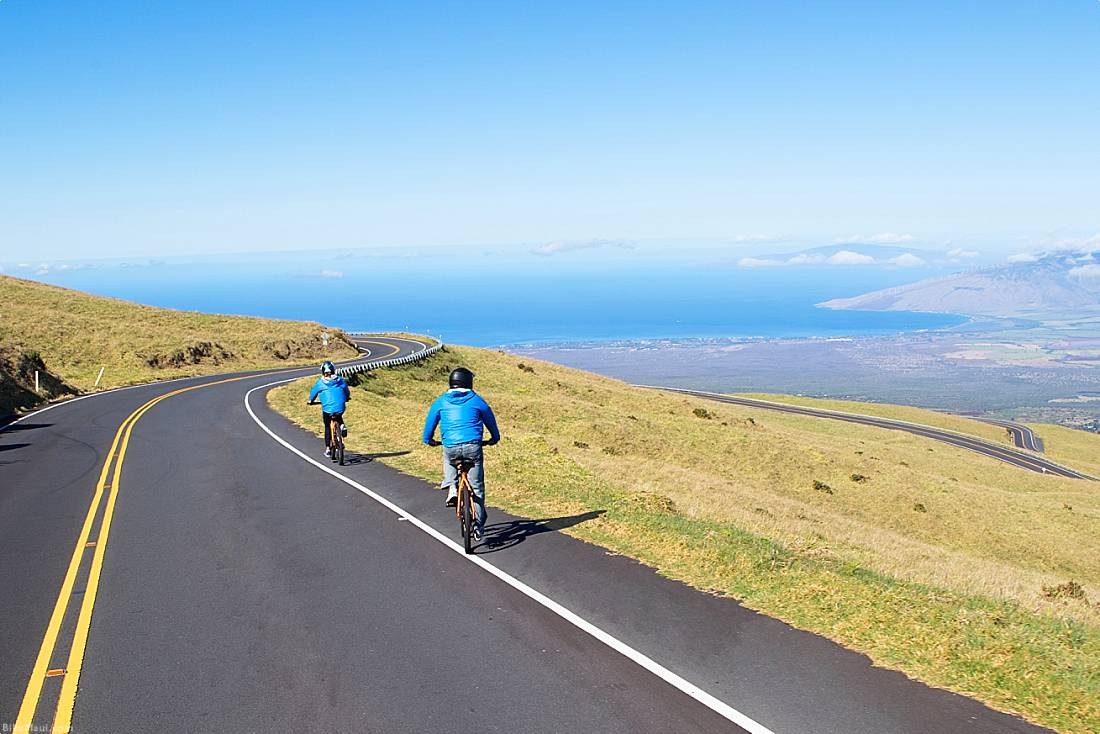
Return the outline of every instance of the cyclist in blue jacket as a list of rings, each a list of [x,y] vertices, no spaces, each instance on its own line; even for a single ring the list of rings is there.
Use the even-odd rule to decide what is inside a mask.
[[[311,390],[308,403],[313,404],[319,397],[322,410],[322,414],[325,431],[325,457],[331,456],[331,423],[334,416],[338,420],[342,437],[347,435],[347,429],[343,417],[347,402],[350,398],[350,389],[344,377],[337,374],[333,363],[326,360],[321,367],[322,376],[318,379]]]
[[[482,446],[495,444],[501,439],[494,414],[488,404],[473,389],[474,374],[466,368],[457,368],[449,375],[449,390],[434,401],[427,415],[422,436],[423,443],[432,446],[444,445],[442,488],[448,488],[446,506],[453,507],[457,502],[457,470],[453,462],[465,459],[474,465],[468,475],[476,507],[476,526],[473,533],[474,541],[482,540],[486,515],[484,503],[485,489]],[[440,426],[441,442],[434,440],[436,426]],[[486,427],[490,435],[489,441],[482,441]]]

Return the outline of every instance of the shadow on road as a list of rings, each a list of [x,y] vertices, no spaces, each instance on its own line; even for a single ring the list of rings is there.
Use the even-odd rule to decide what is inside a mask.
[[[0,452],[5,451],[14,450],[26,447],[31,444],[25,443],[13,443],[11,444],[0,444]]]
[[[12,433],[16,432],[50,427],[53,424],[37,423],[12,423],[5,426],[0,424],[0,431],[7,433]]]
[[[368,463],[376,459],[408,455],[411,451],[400,451],[398,452],[363,454],[350,454],[346,456],[345,463],[348,465],[352,465]]]
[[[538,520],[520,520],[486,525],[483,544],[476,550],[480,554],[491,553],[510,548],[524,541],[529,537],[543,533],[558,531],[596,518],[607,512],[601,509],[576,515]]]
[[[403,451],[383,453],[362,454],[363,458],[374,459],[404,456],[410,454],[411,452],[407,450]]]

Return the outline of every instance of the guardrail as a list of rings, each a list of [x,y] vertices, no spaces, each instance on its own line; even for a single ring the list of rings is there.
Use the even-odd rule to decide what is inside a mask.
[[[444,346],[442,341],[436,340],[435,344],[412,354],[383,360],[366,361],[336,368],[338,374],[347,375],[359,373],[377,369],[404,365],[419,361],[441,350]],[[345,332],[352,336],[361,336],[372,335],[365,332]]]

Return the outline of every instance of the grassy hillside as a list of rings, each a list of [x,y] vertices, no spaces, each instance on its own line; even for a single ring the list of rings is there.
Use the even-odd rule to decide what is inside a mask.
[[[1045,424],[1027,424],[1035,433],[1043,439],[1045,454],[1050,458],[1096,477],[1100,477],[1100,435],[1057,425]]]
[[[44,400],[75,394],[75,390],[47,370],[46,366],[38,354],[0,343],[0,418],[16,411],[29,408]],[[39,373],[36,384],[35,372]]]
[[[1032,474],[965,451],[895,431],[761,411],[635,388],[595,375],[484,350],[451,348],[419,365],[371,374],[360,381],[348,417],[353,451],[411,453],[385,460],[408,472],[435,480],[439,472],[439,452],[418,445],[422,416],[453,366],[464,363],[478,374],[478,387],[498,413],[506,438],[489,452],[489,504],[529,517],[548,518],[605,509],[604,515],[565,531],[637,559],[701,589],[733,595],[753,607],[867,653],[876,661],[937,685],[963,692],[1070,733],[1100,728],[1100,609],[1092,603],[1100,586],[1100,561],[1094,552],[1100,532],[1100,493],[1095,484]],[[316,413],[302,405],[303,382],[272,392],[272,405],[301,423],[319,429]]]
[[[13,387],[0,393],[0,399],[9,395],[8,403],[0,403],[0,415],[16,407],[26,407],[26,379],[16,377],[24,358],[40,359],[43,367],[70,389],[90,390],[101,367],[105,368],[100,388],[153,380],[229,370],[281,366],[318,360],[324,353],[318,324],[177,311],[140,305],[0,275],[0,385],[21,385],[23,394]],[[334,358],[354,357],[356,349],[337,331],[331,339],[330,355]]]
[[[1014,445],[1007,430],[1001,427],[973,419],[921,408],[889,404],[827,399],[821,399],[798,396],[775,394],[754,394],[744,393],[745,397],[828,410],[861,414],[937,427],[946,430],[978,437],[1008,445]]]
[[[742,394],[747,397],[789,404],[869,415],[933,426],[1014,446],[1009,433],[1006,429],[978,420],[915,407],[852,401],[818,399],[799,396],[772,394]],[[1100,476],[1100,435],[1053,424],[1027,424],[1044,442],[1044,455],[1048,458],[1094,476]]]

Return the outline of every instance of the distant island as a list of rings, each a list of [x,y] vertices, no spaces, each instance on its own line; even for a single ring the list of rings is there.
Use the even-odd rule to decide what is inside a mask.
[[[843,310],[918,311],[1007,318],[1026,317],[1042,320],[1068,317],[1082,317],[1100,314],[1100,251],[1057,251],[1030,257],[1003,266],[988,268],[876,291],[855,297],[835,299],[818,304],[824,308]]]

